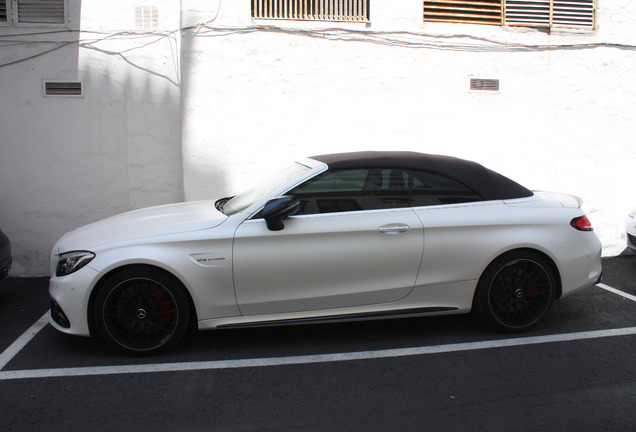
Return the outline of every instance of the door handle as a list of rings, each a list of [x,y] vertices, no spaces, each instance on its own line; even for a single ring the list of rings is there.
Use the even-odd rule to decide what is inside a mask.
[[[408,225],[404,224],[387,224],[389,225],[384,225],[378,228],[379,232],[384,234],[393,235],[401,233],[408,231],[410,227]]]

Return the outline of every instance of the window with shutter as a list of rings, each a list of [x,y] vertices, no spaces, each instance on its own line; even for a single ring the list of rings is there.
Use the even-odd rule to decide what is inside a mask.
[[[252,0],[252,17],[259,19],[315,20],[328,21],[369,22],[369,4],[370,0]]]
[[[68,0],[0,0],[0,24],[6,24],[14,26],[52,26],[56,27],[61,25],[64,26],[68,25]]]
[[[553,25],[564,26],[594,27],[595,9],[594,4],[594,0],[553,0]]]
[[[16,0],[17,8],[17,18],[19,23],[46,24],[65,24],[65,0]]]
[[[539,27],[551,28],[555,27],[594,28],[595,14],[595,0],[424,0],[424,20],[431,22],[445,22],[496,25]]]
[[[502,25],[502,5],[501,0],[431,0],[433,1],[424,0],[424,20],[438,22],[466,23],[477,24],[498,25]]]
[[[6,0],[0,0],[0,23],[6,23],[7,21],[7,11]]]
[[[506,0],[506,25],[516,25],[546,27],[588,27],[590,28],[594,26],[594,0],[536,0],[530,1]]]

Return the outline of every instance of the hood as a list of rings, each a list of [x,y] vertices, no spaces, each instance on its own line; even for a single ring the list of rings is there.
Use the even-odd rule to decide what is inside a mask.
[[[213,201],[200,201],[165,205],[137,210],[117,215],[79,228],[68,233],[60,239],[56,247],[58,254],[76,250],[90,250],[101,245],[149,237],[201,230],[216,227],[225,221],[227,217],[216,209]]]

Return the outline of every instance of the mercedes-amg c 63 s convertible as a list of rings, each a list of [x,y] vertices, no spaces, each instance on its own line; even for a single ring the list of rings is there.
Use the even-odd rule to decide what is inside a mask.
[[[52,326],[68,334],[98,336],[109,344],[134,353],[154,353],[174,346],[191,325],[206,329],[465,313],[472,311],[493,328],[505,331],[523,331],[535,325],[548,313],[554,300],[596,283],[601,275],[601,245],[577,197],[556,193],[534,192],[474,162],[449,157],[407,152],[361,152],[315,156],[298,162],[241,194],[212,201],[182,203],[132,211],[79,228],[63,236],[52,249],[50,290]]]

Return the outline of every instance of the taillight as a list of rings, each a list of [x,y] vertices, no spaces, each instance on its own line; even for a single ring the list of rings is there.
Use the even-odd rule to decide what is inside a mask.
[[[586,215],[572,219],[570,223],[571,226],[576,229],[580,231],[592,231],[594,230],[592,225],[590,221]]]

